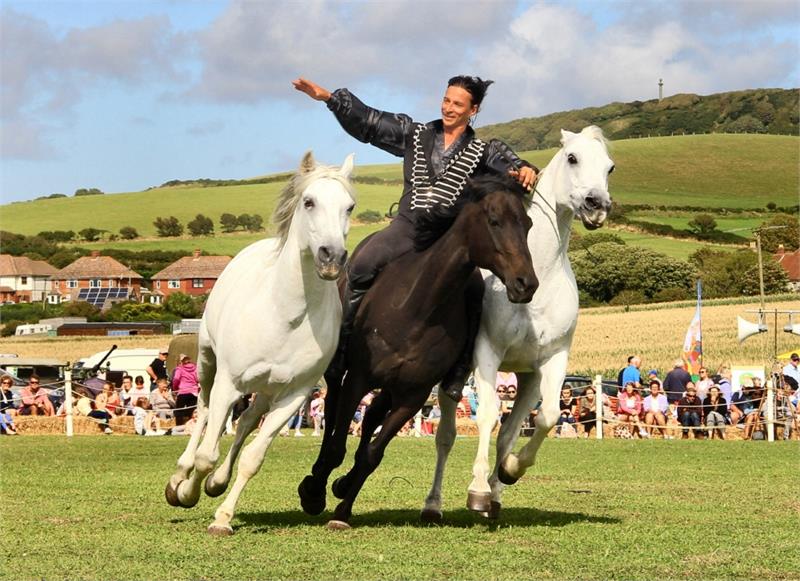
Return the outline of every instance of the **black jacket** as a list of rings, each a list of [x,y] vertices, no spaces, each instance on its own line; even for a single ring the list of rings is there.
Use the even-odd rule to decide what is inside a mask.
[[[347,133],[364,143],[369,143],[394,155],[404,158],[404,188],[400,201],[399,212],[413,220],[413,212],[410,207],[412,190],[413,142],[413,133],[420,124],[413,121],[408,115],[388,113],[367,106],[346,89],[337,89],[326,103]],[[481,161],[475,170],[474,175],[479,175],[487,173],[504,174],[513,169],[519,169],[525,166],[537,168],[519,158],[504,142],[497,140],[490,140],[486,144]],[[428,165],[428,173],[432,178],[436,175],[431,160],[436,134],[443,131],[441,119],[426,124],[420,137]],[[467,146],[474,137],[474,130],[468,126],[464,136],[459,141],[456,151]]]

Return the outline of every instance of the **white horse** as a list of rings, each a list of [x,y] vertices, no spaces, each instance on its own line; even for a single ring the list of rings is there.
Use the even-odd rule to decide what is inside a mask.
[[[354,165],[350,154],[340,168],[318,166],[309,151],[282,194],[273,216],[279,237],[259,241],[242,250],[223,271],[210,296],[202,320],[199,336],[198,371],[201,385],[197,421],[188,445],[165,489],[166,500],[173,506],[192,507],[199,501],[201,482],[212,471],[219,457],[218,444],[232,406],[242,395],[256,393],[256,397],[240,419],[233,445],[224,463],[206,480],[206,492],[215,497],[225,491],[230,480],[233,464],[244,440],[266,413],[259,435],[244,450],[233,489],[217,511],[209,533],[232,534],[230,524],[238,498],[249,479],[256,474],[276,433],[297,411],[327,367],[337,345],[341,316],[341,306],[336,281],[348,256],[344,245],[355,200],[349,177]]]
[[[578,290],[567,253],[572,221],[577,215],[588,229],[602,226],[611,205],[607,179],[615,167],[607,152],[607,144],[599,128],[590,125],[577,134],[562,130],[562,147],[543,171],[536,186],[529,215],[534,223],[527,240],[540,285],[530,304],[511,304],[506,297],[505,289],[496,276],[484,271],[485,289],[481,325],[475,348],[475,376],[479,403],[476,420],[479,431],[479,446],[473,469],[473,478],[468,490],[468,507],[493,517],[499,514],[503,484],[515,483],[534,462],[538,448],[559,417],[559,394],[565,375],[578,313]],[[436,435],[437,463],[433,483],[421,515],[426,520],[441,520],[441,488],[446,460],[455,438],[455,401],[440,397],[442,416]],[[512,413],[501,427],[497,442],[496,468],[489,479],[489,450],[491,434],[498,416],[495,394],[496,373],[499,369],[518,372],[518,393]],[[529,410],[541,397],[542,405],[536,418],[534,434],[517,455],[510,453]]]

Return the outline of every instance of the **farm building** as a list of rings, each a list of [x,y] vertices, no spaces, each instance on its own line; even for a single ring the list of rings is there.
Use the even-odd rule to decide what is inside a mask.
[[[169,323],[155,322],[86,322],[82,323],[66,323],[57,328],[57,336],[124,336],[147,335],[156,335],[163,334],[168,331]]]
[[[180,292],[191,295],[201,295],[210,292],[223,270],[232,259],[228,256],[202,256],[200,250],[195,250],[191,256],[183,257],[152,276],[152,295],[151,302],[159,303],[171,294],[176,292]]]
[[[778,251],[773,255],[776,260],[786,272],[788,277],[790,286],[794,292],[800,292],[800,250],[796,250],[792,252],[786,252],[782,244],[780,245]]]
[[[8,254],[0,254],[0,303],[26,303],[43,301],[49,290],[50,286],[50,276],[58,270],[46,262],[19,256],[12,256]]]
[[[141,293],[142,276],[110,256],[101,256],[99,251],[93,251],[90,256],[80,258],[52,275],[52,288],[49,300],[52,304],[68,301],[86,301],[102,309],[108,308],[115,302],[137,300]]]

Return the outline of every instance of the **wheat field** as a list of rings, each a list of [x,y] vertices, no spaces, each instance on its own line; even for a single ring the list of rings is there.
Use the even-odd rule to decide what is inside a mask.
[[[695,310],[694,304],[685,302],[624,307],[602,307],[581,310],[568,369],[570,374],[602,375],[616,377],[617,370],[624,366],[628,355],[637,354],[643,358],[642,370],[657,369],[662,377],[670,369],[675,358],[680,356],[685,334]],[[789,318],[784,314],[778,315],[776,334],[774,316],[767,317],[768,332],[749,338],[740,345],[737,339],[737,315],[755,322],[756,315],[746,311],[758,309],[758,301],[751,298],[738,300],[733,304],[733,300],[710,301],[703,306],[702,313],[704,364],[714,371],[720,364],[769,366],[773,352],[800,351],[800,337],[782,332]],[[3,338],[0,342],[0,352],[6,354],[14,353],[22,357],[53,357],[68,363],[97,352],[107,350],[115,343],[120,349],[155,348],[168,344],[171,337],[162,335],[145,337],[71,337]],[[769,299],[766,310],[800,310],[800,299],[785,295],[777,299]]]

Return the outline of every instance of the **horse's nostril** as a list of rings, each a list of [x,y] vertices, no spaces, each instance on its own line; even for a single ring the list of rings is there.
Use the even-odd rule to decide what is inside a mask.
[[[325,263],[330,262],[331,258],[331,252],[328,246],[321,246],[318,251],[318,257],[321,262]]]
[[[600,205],[597,200],[594,196],[587,196],[585,199],[585,203],[587,208],[594,210],[599,209]]]

